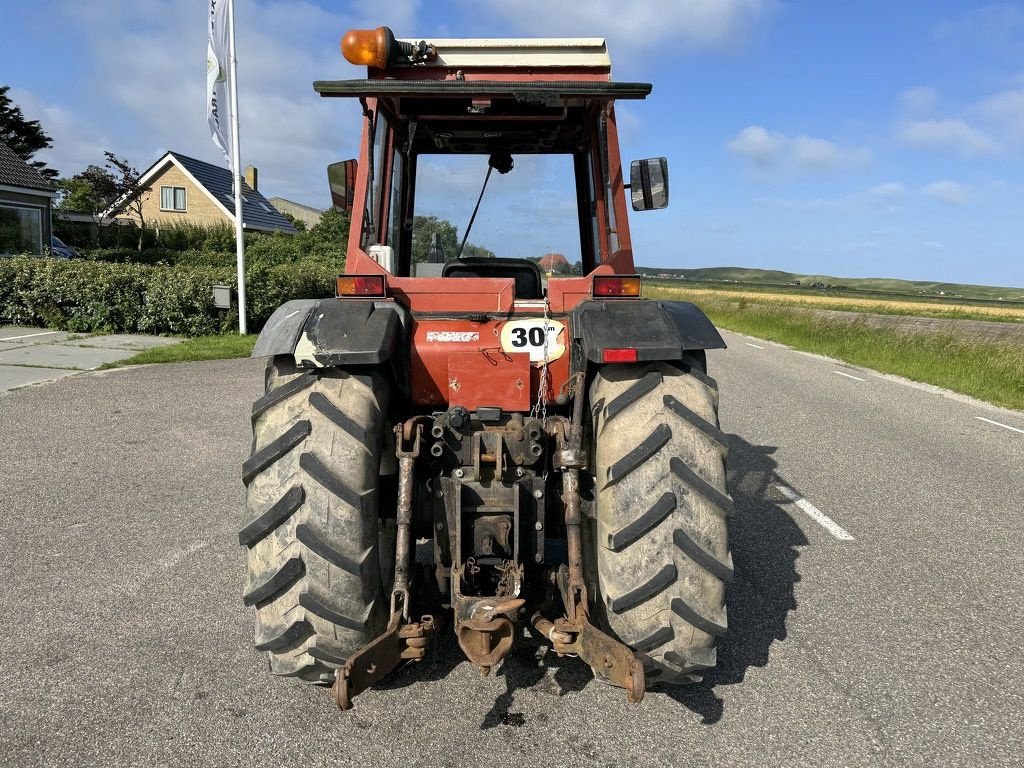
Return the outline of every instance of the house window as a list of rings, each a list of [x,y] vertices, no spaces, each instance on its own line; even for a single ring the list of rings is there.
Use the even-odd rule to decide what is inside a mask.
[[[42,209],[0,205],[0,254],[32,254],[39,255],[43,254],[42,229]]]
[[[184,187],[160,186],[160,209],[168,211],[186,211],[186,191]]]

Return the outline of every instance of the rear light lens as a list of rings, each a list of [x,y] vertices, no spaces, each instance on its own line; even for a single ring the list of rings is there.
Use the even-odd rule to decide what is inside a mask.
[[[343,275],[336,278],[336,297],[385,297],[385,281],[383,275]]]
[[[593,280],[593,296],[608,298],[635,298],[640,296],[641,288],[641,282],[639,274],[632,276],[595,276]]]
[[[602,363],[632,363],[637,362],[637,350],[633,348],[605,348],[602,353]]]

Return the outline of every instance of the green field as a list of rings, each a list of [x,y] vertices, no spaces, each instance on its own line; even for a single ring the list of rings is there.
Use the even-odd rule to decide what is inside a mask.
[[[755,294],[756,298],[736,300],[730,293],[707,290],[703,284],[696,290],[664,287],[657,283],[646,287],[645,294],[652,298],[668,298],[692,301],[700,306],[718,327],[782,343],[801,350],[817,353],[858,365],[956,391],[1005,407],[1024,410],[1024,344],[973,340],[967,331],[948,333],[911,332],[869,327],[862,323],[825,320],[805,305],[773,301],[770,294]],[[905,314],[918,314],[910,309]]]
[[[783,271],[735,267],[724,267],[689,269],[673,269],[639,267],[638,271],[654,282],[680,281],[681,284],[734,289],[781,291],[796,293],[915,298],[916,300],[957,301],[983,304],[994,303],[1024,306],[1024,288],[989,286],[926,281],[912,281],[889,278],[853,278],[792,273]]]

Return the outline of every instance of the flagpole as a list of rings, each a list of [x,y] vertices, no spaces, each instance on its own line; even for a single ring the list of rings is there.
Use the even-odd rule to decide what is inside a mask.
[[[236,56],[235,39],[235,29],[233,11],[233,0],[227,0],[229,41],[229,73],[228,84],[230,103],[232,139],[232,165],[235,211],[235,227],[237,262],[238,308],[239,332],[243,335],[247,334],[244,233],[241,183],[240,178],[240,160]]]

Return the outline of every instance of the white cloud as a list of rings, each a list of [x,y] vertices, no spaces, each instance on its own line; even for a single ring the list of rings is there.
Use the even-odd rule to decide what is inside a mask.
[[[77,115],[59,143],[55,141],[55,163],[62,173],[73,174],[89,163],[103,164],[103,148],[124,156],[143,170],[168,148],[218,164],[224,161],[210,139],[205,112],[205,8],[191,0],[94,0],[86,5],[75,0],[63,0],[56,11],[76,27],[85,56],[81,62],[82,100],[104,129],[96,131]],[[358,144],[359,112],[356,101],[322,99],[311,90],[313,80],[360,76],[342,58],[336,43],[347,28],[373,26],[385,18],[398,27],[411,28],[417,0],[386,0],[369,8],[333,11],[305,1],[284,3],[264,0],[239,5],[236,10],[242,163],[259,166],[261,191],[324,207],[329,204],[325,165],[355,154]]]
[[[934,87],[928,86],[919,86],[907,89],[901,93],[899,98],[902,107],[908,114],[915,115],[919,115],[926,114],[932,111],[938,99],[938,92]]]
[[[886,182],[870,188],[864,192],[866,196],[872,199],[890,201],[902,197],[906,194],[906,188],[903,184],[896,182]]]
[[[548,0],[520,0],[512,4],[506,0],[477,0],[471,4],[473,15],[487,14],[511,26],[517,33],[532,36],[596,36],[610,38],[614,56],[627,56],[636,51],[648,51],[667,42],[689,48],[715,48],[731,46],[743,38],[776,4],[775,0],[676,0],[667,3],[660,0],[635,0],[625,5],[619,0],[592,0],[588,2],[552,3]]]
[[[945,251],[945,246],[938,242],[934,241],[924,241],[921,245],[925,248],[930,250],[939,251]]]
[[[91,164],[102,166],[105,162],[103,152],[111,145],[98,130],[62,106],[46,103],[34,93],[21,89],[11,88],[9,95],[13,102],[19,105],[28,119],[38,120],[46,133],[53,140],[53,146],[36,154],[33,160],[41,160],[64,176],[70,176]]]
[[[829,140],[801,135],[791,137],[781,132],[770,131],[760,126],[753,125],[745,128],[725,145],[729,151],[746,159],[761,171],[786,171],[825,172],[867,165],[872,159],[871,151],[865,148],[846,148]]]
[[[1024,148],[1024,88],[1007,90],[993,95],[983,100],[973,107],[973,112],[985,120],[994,132],[1001,136],[1006,143],[1017,148]]]
[[[734,222],[728,221],[715,221],[707,224],[705,228],[709,232],[717,234],[730,234],[736,232],[738,228]]]
[[[959,183],[947,179],[934,182],[924,187],[922,191],[928,196],[938,201],[949,205],[962,206],[968,202],[969,197],[967,188]]]
[[[1024,27],[1024,10],[1012,3],[996,2],[973,8],[959,17],[942,22],[933,29],[933,37],[941,42],[978,45],[988,48],[1019,44],[1018,31]]]
[[[907,187],[898,182],[887,182],[863,190],[836,197],[828,198],[823,197],[804,199],[782,198],[762,198],[757,201],[763,205],[768,205],[789,211],[806,212],[828,211],[853,212],[860,216],[880,213],[887,214],[898,213],[901,209],[897,202],[908,193]],[[880,234],[892,234],[883,230]]]
[[[913,148],[933,150],[951,150],[966,156],[993,154],[999,151],[999,145],[991,137],[960,119],[929,119],[906,122],[898,128],[897,135],[901,142]]]
[[[872,158],[871,152],[863,148],[846,149],[828,140],[800,135],[791,140],[790,147],[792,158],[796,165],[802,168],[814,170],[829,170],[866,165]]]
[[[759,167],[767,167],[777,164],[781,159],[788,141],[786,136],[780,133],[768,131],[760,126],[748,126],[742,130],[731,140],[726,144],[727,150],[744,157]]]

